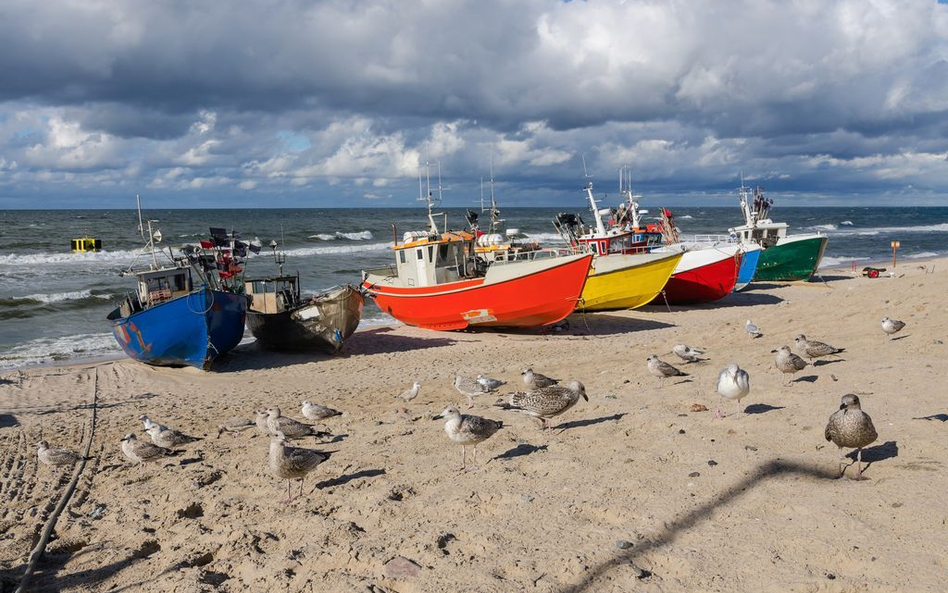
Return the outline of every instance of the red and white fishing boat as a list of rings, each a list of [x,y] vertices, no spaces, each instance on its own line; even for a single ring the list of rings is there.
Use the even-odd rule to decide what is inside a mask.
[[[476,253],[476,237],[468,231],[439,231],[432,210],[434,202],[429,188],[427,197],[429,225],[428,231],[404,233],[403,242],[394,244],[395,266],[363,272],[363,287],[383,311],[406,324],[436,330],[459,330],[471,327],[538,327],[559,322],[573,312],[583,291],[592,259],[591,254],[559,255],[548,250],[524,252],[522,259],[487,260]]]

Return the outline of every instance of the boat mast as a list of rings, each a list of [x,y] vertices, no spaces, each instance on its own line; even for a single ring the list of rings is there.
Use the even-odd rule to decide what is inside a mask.
[[[153,269],[159,269],[155,247],[156,238],[159,243],[161,240],[161,235],[160,230],[152,231],[152,222],[158,222],[150,219],[147,221],[148,231],[148,240],[147,247],[150,249],[153,261]]]
[[[743,172],[741,172],[741,186],[739,190],[740,205],[745,218],[745,223],[748,227],[753,228],[756,226],[755,214],[751,209],[749,202],[750,189],[744,185],[744,181]]]
[[[490,162],[490,180],[489,180],[491,208],[490,213],[490,224],[489,233],[496,233],[501,221],[499,218],[499,211],[497,208],[496,199],[494,187],[492,156]]]
[[[137,208],[138,218],[139,222],[138,229],[142,238],[144,239],[144,228],[142,218],[141,207],[140,194],[136,194]]]
[[[593,188],[592,182],[587,170],[584,154],[582,158],[584,169],[584,174],[587,181],[584,190],[589,201],[592,214],[595,220],[598,235],[606,235],[606,230],[604,224],[599,213],[597,204],[592,192]]]
[[[632,174],[631,167],[625,166],[619,169],[620,179],[620,195],[625,196],[631,216],[632,222],[632,228],[636,229],[640,228],[640,214],[639,205],[636,198],[641,197],[635,195],[632,190]]]

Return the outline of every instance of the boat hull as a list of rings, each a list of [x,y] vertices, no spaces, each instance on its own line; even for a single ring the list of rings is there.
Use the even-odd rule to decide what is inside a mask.
[[[614,254],[595,259],[582,294],[582,308],[587,311],[596,311],[638,308],[652,301],[662,290],[670,278],[682,256],[680,252],[657,256],[651,254],[635,255]]]
[[[734,289],[735,292],[741,291],[749,285],[754,278],[762,250],[757,244],[743,246],[744,252]]]
[[[823,256],[828,239],[826,236],[818,235],[798,236],[783,237],[776,245],[762,250],[753,281],[784,281],[809,280],[818,268]]]
[[[130,358],[150,365],[161,366],[192,366],[208,370],[214,359],[234,348],[242,339],[247,308],[247,296],[240,294],[205,289],[196,291],[122,318],[118,308],[107,317],[112,321],[112,332],[120,346]]]
[[[365,299],[360,291],[350,286],[345,286],[321,295],[311,302],[287,311],[268,314],[249,310],[247,314],[247,325],[261,346],[270,350],[291,351],[319,351],[329,353],[338,352],[344,342],[356,329],[361,319]]]
[[[584,287],[592,255],[572,255],[533,261],[491,265],[485,277],[422,287],[397,286],[388,278],[372,273],[367,274],[363,287],[375,300],[380,309],[405,324],[435,330],[458,330],[470,327],[539,327],[560,321],[574,311]]]

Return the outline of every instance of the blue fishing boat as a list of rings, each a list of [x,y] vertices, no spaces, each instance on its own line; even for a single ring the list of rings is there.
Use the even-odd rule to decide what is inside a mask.
[[[180,257],[169,257],[169,265],[159,265],[154,243],[156,238],[160,241],[160,232],[153,234],[149,220],[149,245],[152,250],[152,266],[147,270],[133,272],[137,279],[137,291],[127,296],[108,316],[116,340],[128,356],[143,363],[159,366],[192,366],[208,370],[215,358],[233,349],[242,340],[249,299],[242,291],[240,260],[234,254],[247,246],[223,233],[223,229],[212,229],[212,241],[201,241],[201,248],[191,246],[183,250]]]
[[[758,244],[751,243],[742,244],[743,256],[738,273],[737,281],[733,290],[735,292],[741,291],[749,285],[755,276],[762,249]]]

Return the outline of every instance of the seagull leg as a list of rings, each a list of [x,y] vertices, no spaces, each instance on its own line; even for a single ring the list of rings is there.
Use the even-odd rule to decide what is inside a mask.
[[[474,407],[474,401],[472,396],[467,396],[468,400],[468,409],[470,409]]]
[[[466,456],[465,447],[466,446],[462,445],[462,464],[458,471],[464,471],[466,467]]]
[[[736,413],[738,418],[742,417],[741,416],[742,408],[740,401],[740,399],[739,399],[737,400],[736,401],[736,405],[737,411]]]
[[[838,471],[837,480],[843,477],[845,473],[845,457],[843,453],[843,448],[839,446],[839,452]]]
[[[473,448],[472,457],[472,461],[473,469],[478,469],[478,466],[476,460],[476,444]]]
[[[857,451],[857,472],[854,480],[859,481],[869,480],[869,478],[862,475],[861,458],[861,447]]]
[[[718,419],[723,419],[723,416],[721,412],[721,405],[720,405],[723,401],[723,395],[719,400],[719,404],[717,407],[715,417]]]

